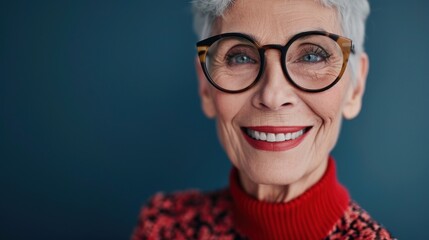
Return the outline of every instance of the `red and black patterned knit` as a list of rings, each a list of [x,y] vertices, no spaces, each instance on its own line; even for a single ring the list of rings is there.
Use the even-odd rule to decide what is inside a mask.
[[[394,239],[386,229],[371,218],[369,214],[356,203],[350,199],[348,192],[337,180],[334,161],[330,158],[327,170],[321,180],[296,199],[286,203],[270,203],[256,200],[244,192],[239,183],[237,169],[232,169],[230,177],[230,189],[207,193],[202,193],[198,191],[190,191],[171,194],[156,194],[142,210],[139,218],[139,222],[132,236],[132,240],[151,239],[261,239],[390,239]]]

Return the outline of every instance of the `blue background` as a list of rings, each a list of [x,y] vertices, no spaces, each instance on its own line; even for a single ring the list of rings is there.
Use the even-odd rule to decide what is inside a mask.
[[[201,113],[193,64],[195,53],[190,1],[18,1],[0,2],[0,224],[0,239],[128,239],[135,225],[140,206],[156,191],[171,191],[190,188],[215,189],[226,185],[230,165],[217,140],[214,124]],[[428,71],[429,2],[416,0],[402,1],[372,1],[372,12],[367,25],[367,50],[372,60],[363,111],[357,119],[344,124],[339,142],[334,152],[341,180],[349,189],[353,197],[377,219],[401,239],[429,239],[427,217],[429,213],[428,173],[429,169],[429,147],[427,143],[429,115],[428,100]]]

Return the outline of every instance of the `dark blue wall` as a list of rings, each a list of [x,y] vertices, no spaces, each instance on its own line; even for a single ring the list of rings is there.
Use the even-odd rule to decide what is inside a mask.
[[[205,119],[200,110],[193,64],[195,52],[189,1],[133,1],[1,1],[0,7],[0,239],[128,239],[135,224],[140,206],[150,195],[159,190],[168,191],[191,188],[212,189],[226,185],[230,166],[217,141],[213,122]],[[377,219],[399,237],[405,239],[429,239],[426,217],[429,213],[429,191],[427,186],[429,167],[428,126],[429,118],[428,97],[429,82],[428,73],[429,2],[416,0],[396,1],[373,1],[367,32],[367,49],[371,58],[371,67],[362,115],[354,121],[346,122],[334,155],[338,162],[340,179],[348,186],[353,197]]]

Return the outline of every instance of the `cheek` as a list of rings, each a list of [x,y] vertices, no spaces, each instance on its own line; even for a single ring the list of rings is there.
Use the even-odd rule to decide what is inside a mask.
[[[242,148],[240,136],[241,132],[240,126],[235,121],[240,114],[240,112],[244,110],[246,105],[248,97],[246,93],[240,94],[227,94],[220,92],[216,92],[213,96],[214,103],[217,115],[216,116],[217,133],[219,138],[220,142],[229,158],[235,166],[239,166],[239,159],[244,159],[245,152]]]
[[[246,102],[246,98],[240,95],[243,95],[241,94],[228,94],[217,91],[217,92],[213,94],[214,103],[217,115],[217,121],[223,124],[227,124],[231,125],[234,119],[243,108]]]
[[[233,121],[235,117],[239,111],[240,107],[239,101],[234,101],[233,96],[235,95],[222,93],[217,91],[214,95],[214,103],[217,115],[216,116],[216,120],[220,137],[221,137],[221,141],[225,141],[225,138],[231,138],[224,135],[230,135],[233,131],[234,127]]]
[[[323,122],[328,123],[333,122],[340,121],[342,117],[342,112],[345,104],[347,92],[348,88],[350,88],[350,80],[346,77],[337,84],[337,85],[330,89],[326,91],[316,94],[312,94],[308,95],[305,99],[307,99],[307,104],[312,110]]]
[[[341,116],[342,102],[342,98],[341,94],[337,93],[328,93],[330,94],[325,94],[326,96],[321,95],[311,99],[308,104],[310,107],[320,119],[324,122],[329,122],[333,121],[340,116]]]
[[[229,96],[221,94],[216,94],[215,98],[215,106],[217,114],[216,120],[218,135],[219,139],[226,150],[228,150],[228,146],[232,146],[232,141],[234,133],[233,120],[237,113],[237,107],[233,100],[232,102]]]
[[[217,114],[217,121],[228,121],[232,119],[235,114],[236,110],[235,109],[234,103],[230,101],[228,96],[222,96],[222,94],[217,94],[214,99],[215,103],[215,106]]]
[[[311,109],[318,122],[316,128],[316,134],[314,139],[315,153],[318,155],[322,155],[329,154],[334,147],[338,139],[340,131],[342,119],[342,113],[345,101],[347,84],[343,84],[332,88],[327,91],[317,94],[312,94],[307,96],[306,99],[307,106]]]

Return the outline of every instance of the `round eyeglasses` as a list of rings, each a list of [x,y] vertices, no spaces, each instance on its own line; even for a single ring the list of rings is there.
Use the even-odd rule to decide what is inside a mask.
[[[292,37],[284,46],[275,44],[271,44],[260,46],[251,36],[240,33],[225,33],[207,38],[207,39],[197,42],[197,49],[201,66],[207,79],[213,86],[222,91],[228,93],[238,93],[246,91],[255,85],[263,74],[265,66],[265,51],[269,49],[278,49],[281,53],[281,66],[287,80],[295,87],[303,91],[310,92],[319,92],[324,91],[334,86],[341,78],[345,71],[350,53],[354,53],[352,40],[338,35],[322,31],[311,31],[300,33]]]

